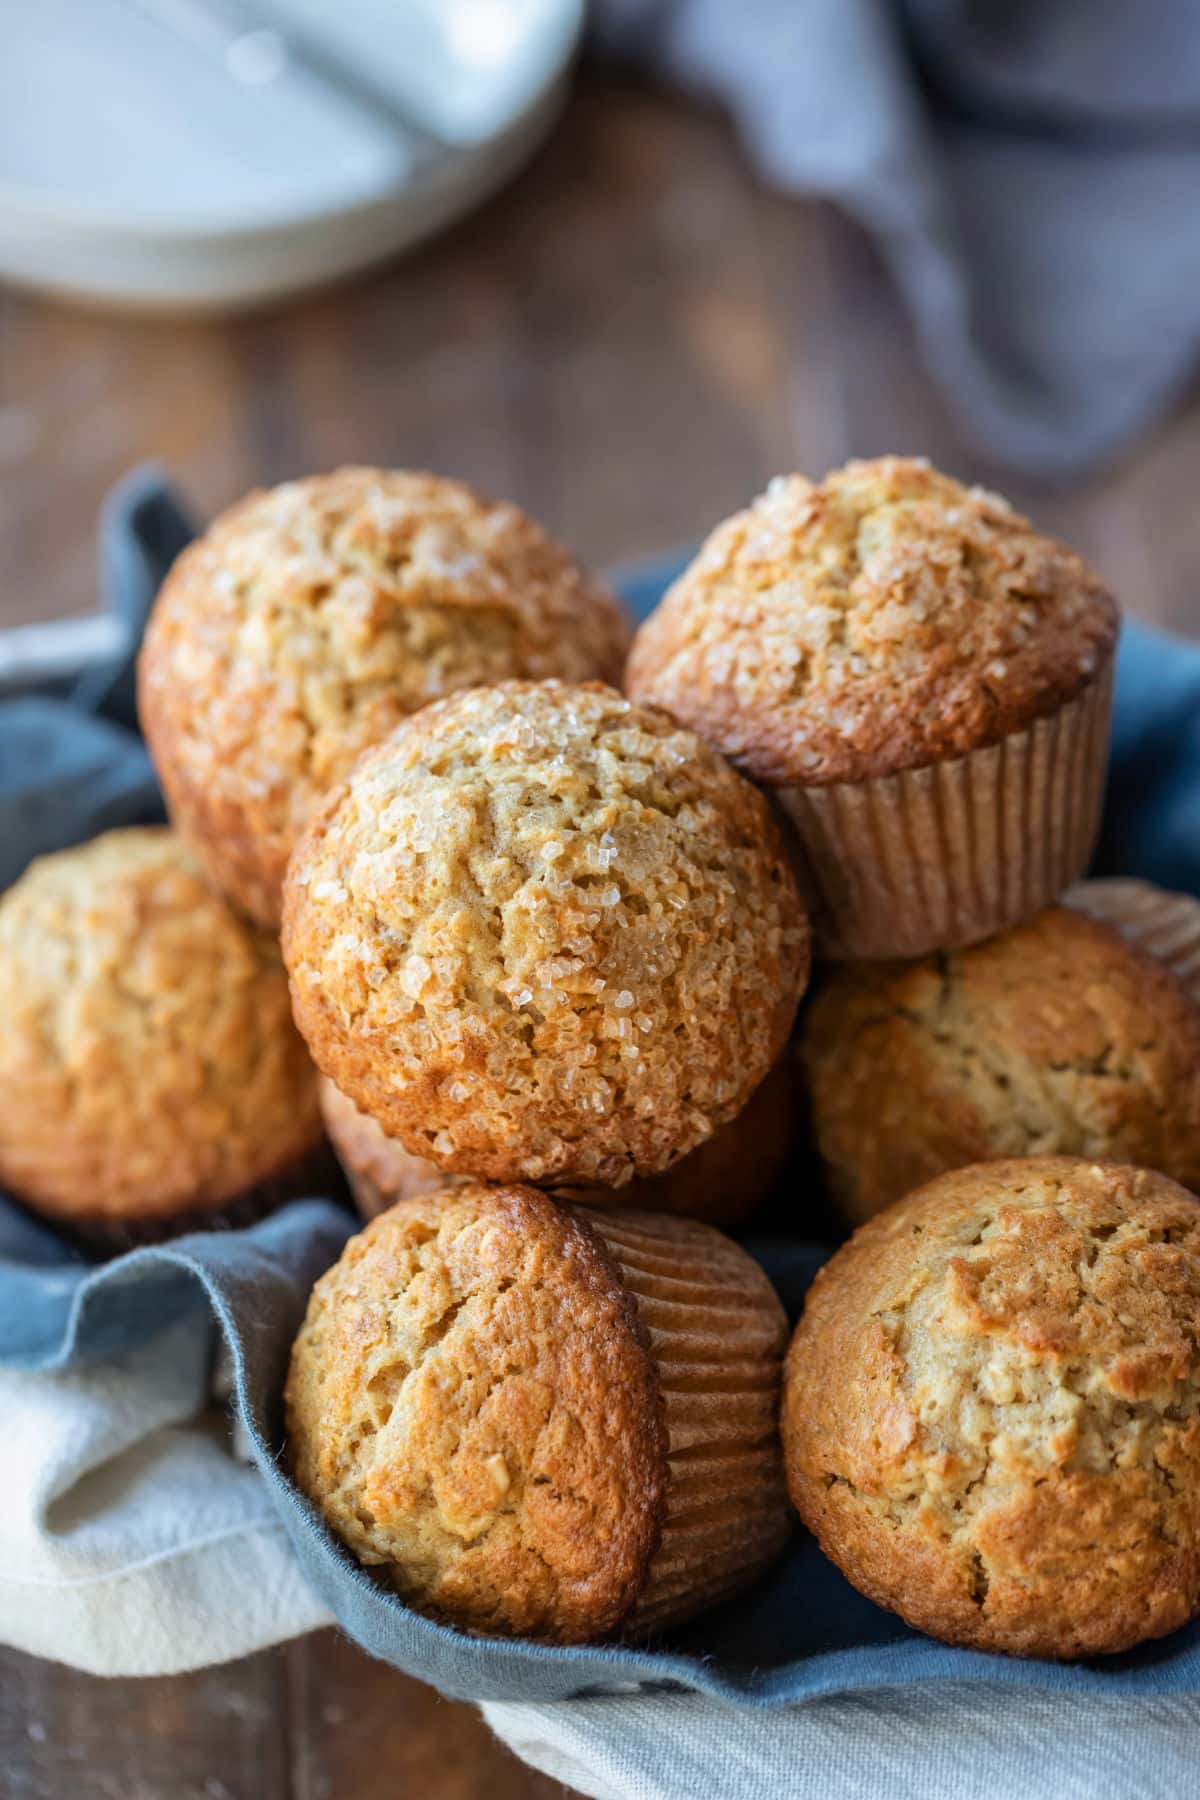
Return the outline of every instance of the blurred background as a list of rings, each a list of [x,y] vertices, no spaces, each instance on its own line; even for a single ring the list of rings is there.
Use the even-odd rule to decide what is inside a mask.
[[[96,609],[95,524],[107,490],[133,465],[157,460],[202,520],[249,487],[351,461],[441,470],[520,502],[599,567],[618,567],[688,544],[784,468],[819,474],[852,454],[923,453],[958,476],[991,483],[1094,559],[1128,608],[1188,633],[1200,629],[1192,575],[1200,555],[1200,416],[1192,383],[1200,337],[1200,8],[1179,0],[692,0],[37,0],[0,0],[0,626],[29,627]],[[172,1681],[106,1684],[0,1654],[0,1767],[13,1800],[72,1794],[374,1800],[419,1788],[433,1800],[560,1793],[495,1747],[477,1719],[325,1634],[247,1663]]]
[[[1197,420],[1186,399],[1200,330],[1200,230],[1193,198],[1200,143],[1200,11],[1179,0],[651,0],[200,0],[0,0],[0,618],[6,625],[88,610],[95,601],[94,520],[110,483],[144,458],[163,462],[202,519],[249,486],[351,460],[424,466],[464,476],[524,505],[606,567],[686,544],[784,467],[819,473],[850,454],[924,452],[959,475],[990,481],[1090,552],[1131,606],[1186,628],[1190,620]]]

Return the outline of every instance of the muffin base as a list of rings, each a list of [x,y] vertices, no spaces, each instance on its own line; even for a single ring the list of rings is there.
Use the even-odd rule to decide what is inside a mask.
[[[871,960],[918,957],[940,949],[960,948],[994,935],[1052,903],[1086,868],[1097,837],[1104,792],[1113,671],[1112,656],[1076,699],[1024,730],[954,760],[854,783],[775,788],[773,794],[792,825],[798,845],[801,880],[811,902],[818,949],[831,958]]]
[[[13,1199],[36,1220],[93,1259],[102,1260],[195,1232],[217,1232],[246,1229],[293,1200],[316,1195],[348,1203],[347,1183],[332,1149],[325,1142],[256,1185],[212,1206],[198,1205],[143,1218],[54,1214],[13,1195]]]
[[[710,1607],[751,1582],[781,1551],[791,1528],[777,1424],[786,1319],[767,1278],[743,1251],[711,1229],[672,1217],[632,1216],[572,1208],[605,1245],[635,1306],[660,1385],[669,1480],[661,1535],[637,1601],[620,1626],[621,1637],[644,1638]]]

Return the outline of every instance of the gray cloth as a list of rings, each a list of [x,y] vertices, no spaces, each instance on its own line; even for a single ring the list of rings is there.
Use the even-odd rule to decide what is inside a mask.
[[[488,1705],[482,1709],[493,1730],[526,1762],[596,1800],[959,1800],[1169,1800],[1195,1793],[1200,1756],[1200,1700],[1098,1701],[1079,1698],[1068,1709],[1052,1695],[1012,1696],[965,1684],[948,1684],[932,1692],[914,1688],[834,1695],[783,1711],[761,1714],[733,1713],[692,1696],[664,1695],[582,1701],[553,1707]]]
[[[600,0],[598,40],[693,90],[714,94],[730,107],[763,174],[784,189],[833,199],[875,236],[912,311],[924,355],[965,431],[994,455],[1030,475],[1066,477],[1113,452],[1175,398],[1190,373],[1200,342],[1200,216],[1194,203],[1200,172],[1200,7],[1182,0],[771,0]]]
[[[162,819],[163,809],[158,785],[137,729],[134,658],[159,580],[192,535],[192,526],[153,465],[133,471],[110,492],[101,514],[99,541],[102,587],[106,608],[120,624],[124,648],[112,663],[88,667],[61,681],[42,683],[27,693],[0,702],[0,891],[16,880],[33,857],[83,841],[104,830]]]

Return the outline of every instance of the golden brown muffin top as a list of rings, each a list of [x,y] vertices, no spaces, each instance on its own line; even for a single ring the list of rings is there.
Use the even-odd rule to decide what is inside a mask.
[[[818,1275],[787,1359],[783,1423],[792,1497],[828,1552],[860,1587],[922,1629],[955,1641],[1021,1653],[1068,1657],[1117,1650],[1183,1624],[1200,1600],[1200,1206],[1185,1190],[1161,1176],[1120,1166],[1048,1158],[973,1166],[933,1182],[865,1224]]]
[[[816,785],[866,779],[924,765],[994,743],[1074,698],[1104,664],[1116,640],[1118,619],[1114,601],[1077,554],[1039,533],[1000,497],[963,486],[916,458],[850,462],[815,484],[799,475],[776,478],[753,506],[720,524],[636,636],[625,679],[631,696],[666,707],[755,778],[770,783]]]
[[[603,1241],[586,1225],[531,1188],[467,1185],[403,1203],[373,1221],[317,1284],[294,1348],[286,1393],[287,1424],[296,1481],[363,1563],[381,1565],[405,1600],[471,1629],[577,1642],[607,1633],[629,1612],[642,1585],[665,1518],[667,1463],[656,1378],[634,1311]]]
[[[697,1149],[659,1175],[635,1179],[621,1187],[575,1186],[554,1188],[554,1197],[599,1209],[614,1207],[675,1214],[729,1228],[745,1219],[768,1195],[784,1171],[797,1135],[800,1104],[799,1084],[792,1056],[784,1055],[758,1087],[741,1112]],[[399,1200],[471,1180],[470,1176],[445,1174],[435,1163],[410,1152],[326,1078],[320,1078],[320,1099],[326,1130],[353,1191],[360,1213],[369,1218]]]
[[[450,1170],[498,1179],[612,1185],[666,1168],[738,1111],[784,1047],[808,968],[808,929],[791,870],[763,797],[685,729],[597,684],[577,688],[554,682],[473,690],[425,708],[359,764],[346,789],[323,804],[289,867],[283,941],[297,1020],[322,1071],[406,1148]]]
[[[285,860],[317,797],[344,778],[361,749],[382,739],[402,717],[452,690],[512,677],[617,678],[628,642],[628,624],[616,601],[528,516],[454,481],[423,473],[348,468],[252,494],[220,517],[175,563],[151,616],[139,667],[139,696],[144,728],[172,810],[223,891],[262,925],[276,925]]]
[[[1051,907],[1020,927],[978,946],[908,964],[848,965],[838,970],[819,992],[805,1019],[804,1056],[812,1091],[816,1135],[837,1199],[858,1220],[947,1169],[997,1157],[1064,1154],[1117,1160],[1159,1169],[1190,1187],[1200,1185],[1200,1004],[1158,960],[1126,941],[1115,925],[1087,917],[1073,907]],[[1073,890],[1086,904],[1092,883]]]
[[[291,1020],[286,977],[275,945],[251,930],[204,884],[190,855],[173,833],[161,827],[117,831],[35,862],[0,901],[0,1181],[41,1210],[69,1219],[119,1224],[221,1205],[302,1157],[320,1137],[314,1071]]]

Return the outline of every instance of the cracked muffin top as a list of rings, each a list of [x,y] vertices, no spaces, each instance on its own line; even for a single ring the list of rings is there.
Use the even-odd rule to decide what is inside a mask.
[[[625,679],[631,696],[663,706],[759,781],[813,786],[867,779],[962,755],[1023,729],[1075,697],[1105,665],[1117,637],[1117,610],[1102,584],[1073,551],[1040,533],[998,496],[961,485],[917,458],[851,462],[816,484],[798,475],[776,478],[753,506],[720,524],[636,636]]]
[[[812,1096],[815,1131],[835,1199],[857,1221],[947,1169],[999,1157],[1062,1154],[1131,1162],[1161,1170],[1190,1187],[1200,1187],[1200,1005],[1192,991],[1153,955],[1127,940],[1115,924],[1086,916],[1074,904],[1045,910],[1027,923],[981,945],[907,964],[847,965],[820,989],[805,1019],[803,1054]],[[1089,905],[1090,882],[1072,891],[1080,906]]]
[[[466,1184],[399,1204],[375,1219],[317,1284],[293,1351],[285,1398],[291,1465],[298,1484],[360,1561],[378,1567],[411,1605],[464,1629],[568,1642],[655,1631],[735,1592],[777,1553],[788,1533],[788,1511],[776,1422],[786,1317],[763,1271],[737,1245],[695,1221],[558,1206],[534,1187]]]
[[[426,707],[359,763],[346,789],[327,798],[294,856],[286,881],[283,940],[297,1021],[322,1072],[408,1150],[446,1169],[497,1180],[612,1186],[666,1169],[738,1112],[783,1050],[808,971],[808,928],[792,871],[763,796],[685,729],[607,688],[547,682],[474,690]]]
[[[173,833],[161,827],[117,831],[35,862],[0,901],[0,1183],[41,1211],[81,1224],[122,1226],[221,1206],[298,1162],[321,1138],[315,1073],[291,1020],[286,978],[276,945],[246,926],[205,884],[191,856]]]
[[[295,1480],[362,1562],[379,1565],[409,1603],[481,1632],[514,1632],[575,1642],[606,1633],[630,1610],[642,1586],[664,1517],[667,1470],[656,1382],[632,1302],[593,1231],[533,1189],[466,1186],[401,1204],[372,1222],[317,1284],[294,1348],[285,1399]]]
[[[791,1497],[828,1554],[862,1591],[934,1636],[980,1648],[1067,1658],[1121,1650],[1179,1627],[1200,1608],[1200,1208],[1193,1196],[1163,1176],[1120,1166],[1049,1157],[976,1166],[940,1178],[864,1225],[817,1275],[787,1360],[782,1418]]]
[[[628,624],[617,602],[528,516],[452,480],[423,473],[347,468],[252,494],[220,517],[175,563],[152,613],[139,663],[139,703],[143,726],[175,823],[193,845],[217,887],[264,927],[278,926],[280,887],[288,855],[317,798],[344,778],[362,749],[381,740],[401,718],[450,691],[511,677],[617,678],[628,643]]]

